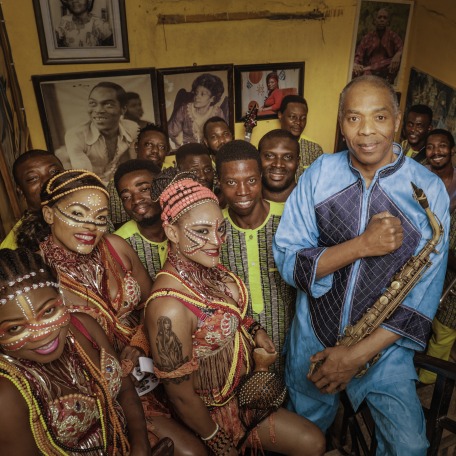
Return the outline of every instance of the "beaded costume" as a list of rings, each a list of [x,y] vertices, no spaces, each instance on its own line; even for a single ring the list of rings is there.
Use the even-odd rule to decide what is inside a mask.
[[[100,352],[100,368],[94,365],[70,330],[66,340],[64,350],[60,358],[47,364],[13,358],[5,355],[0,355],[0,377],[6,378],[14,384],[26,402],[29,410],[31,429],[37,446],[43,454],[51,456],[58,455],[75,455],[82,454],[92,456],[128,454],[129,446],[127,441],[125,419],[122,409],[116,399],[121,387],[121,369],[117,360],[102,348],[96,347]],[[79,328],[83,325],[72,315],[72,323]]]
[[[60,288],[75,294],[87,300],[87,305],[81,306],[68,304],[70,312],[80,312],[88,314],[100,324],[117,354],[127,345],[141,348],[147,355],[149,348],[146,336],[144,334],[142,325],[138,326],[139,322],[139,316],[135,314],[141,298],[141,291],[138,283],[131,273],[124,268],[123,264],[115,251],[107,240],[103,238],[89,256],[68,251],[56,245],[50,236],[39,245],[46,261],[59,275]],[[168,410],[155,398],[154,394],[148,394],[140,397],[146,418],[149,437],[151,445],[155,444],[157,440],[154,430],[153,416],[169,416]],[[110,293],[112,286],[107,271],[112,271],[118,290],[116,297],[112,299]],[[119,276],[115,262],[120,265],[126,274],[123,279]]]
[[[231,304],[225,300],[208,299],[205,295],[180,276],[169,271],[162,271],[157,274],[171,276],[187,289],[187,294],[171,288],[162,288],[153,292],[147,302],[146,306],[155,300],[164,297],[175,298],[196,315],[198,319],[198,327],[193,336],[193,359],[173,371],[162,371],[154,367],[156,376],[160,378],[176,378],[193,373],[196,392],[208,408],[213,419],[230,437],[235,444],[244,436],[245,430],[239,418],[239,409],[236,391],[243,375],[252,372],[252,354],[254,343],[251,331],[258,324],[246,315],[248,303],[248,291],[242,280],[220,264],[215,269],[223,276],[231,278],[239,289],[239,299],[237,305]],[[257,432],[253,431],[249,437],[249,444],[254,448],[258,448],[260,444]]]
[[[141,294],[139,286],[130,271],[126,271],[119,259],[106,239],[102,239],[90,255],[86,255],[69,251],[57,246],[51,234],[39,245],[45,260],[59,276],[60,287],[88,301],[86,306],[68,305],[71,312],[81,312],[89,314],[101,325],[117,352],[129,343],[136,330],[138,322],[132,313],[140,302]],[[116,296],[112,300],[110,293],[112,286],[108,271],[112,272],[118,291]],[[115,261],[119,264],[127,275],[122,279],[118,273]]]

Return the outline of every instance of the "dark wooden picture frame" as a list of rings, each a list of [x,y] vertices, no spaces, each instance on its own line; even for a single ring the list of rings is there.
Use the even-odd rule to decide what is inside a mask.
[[[75,18],[80,17],[77,11],[73,14],[70,9],[59,0],[33,0],[35,14],[43,64],[95,63],[118,62],[130,62],[125,4],[125,0],[88,0],[89,11],[81,14],[89,14],[83,28],[75,25]]]
[[[392,85],[396,87],[405,63],[405,57],[407,49],[408,36],[410,28],[413,10],[413,0],[391,0],[387,1],[363,0],[358,3],[357,16],[352,48],[348,80],[364,74],[374,74],[388,80]],[[398,40],[402,41],[402,49],[397,69],[394,69],[394,55],[388,55],[398,48]],[[375,33],[377,27],[385,27],[381,41],[375,46],[374,38],[378,40]],[[379,10],[386,10],[387,23],[380,24]],[[378,50],[381,45],[387,55],[382,56]],[[363,68],[355,71],[355,60],[359,60],[356,64]]]
[[[261,64],[245,65],[234,65],[235,92],[235,102],[236,122],[242,121],[244,116],[254,103],[258,106],[257,120],[264,120],[277,118],[277,114],[280,103],[284,96],[289,95],[297,95],[304,96],[304,88],[305,62],[288,62],[284,63]],[[270,81],[272,85],[271,89],[267,88]]]
[[[68,131],[91,122],[88,112],[89,106],[89,95],[94,86],[101,82],[105,82],[118,84],[127,92],[135,92],[140,96],[144,113],[143,120],[153,123],[159,123],[157,86],[156,88],[156,74],[154,68],[141,68],[139,69],[103,71],[46,75],[33,75],[32,79],[44,133],[48,150],[54,152],[62,161],[65,167],[75,167],[71,162],[72,156],[66,149],[65,136]],[[133,130],[132,121],[127,121],[130,122],[128,130]],[[137,134],[139,125],[134,129]]]
[[[157,69],[157,75],[162,125],[167,131],[170,137],[172,149],[176,149],[181,145],[188,142],[202,142],[202,128],[206,120],[211,117],[216,116],[224,118],[230,127],[231,131],[234,131],[233,114],[233,64],[228,64],[216,65],[170,68]],[[199,106],[195,106],[195,93],[200,87],[204,97],[196,102]],[[197,111],[201,104],[205,111],[201,114]]]

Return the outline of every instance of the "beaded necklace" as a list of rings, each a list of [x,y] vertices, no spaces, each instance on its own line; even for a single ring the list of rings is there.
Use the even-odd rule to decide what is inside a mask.
[[[32,433],[36,444],[41,453],[52,456],[72,454],[103,455],[109,454],[117,448],[122,450],[122,454],[128,454],[129,445],[123,428],[114,405],[107,380],[76,340],[70,331],[66,341],[64,351],[59,359],[47,364],[36,363],[28,360],[21,360],[4,355],[0,355],[0,376],[9,379],[16,387],[26,402],[29,410],[29,420]],[[91,398],[95,400],[100,421],[101,433],[101,441],[97,438],[91,438],[90,443],[94,445],[86,448],[79,447],[70,447],[61,442],[52,427],[49,404],[61,393],[61,385],[68,391],[77,390],[76,396]],[[105,352],[102,348],[101,353],[102,365]],[[57,374],[60,385],[55,385]]]
[[[59,274],[60,288],[71,292],[87,301],[88,306],[83,306],[75,309],[88,313],[95,313],[94,317],[103,328],[111,343],[118,342],[122,345],[128,344],[134,333],[133,329],[123,324],[117,316],[118,310],[115,306],[124,300],[124,293],[122,279],[113,260],[107,251],[106,243],[103,238],[90,254],[81,254],[69,251],[55,244],[52,235],[46,238],[40,245],[46,262]],[[116,285],[118,291],[115,299],[111,299],[110,290]],[[108,271],[112,273],[115,285],[111,282]]]
[[[233,295],[226,283],[229,281],[233,282],[233,279],[226,273],[224,269],[217,267],[209,268],[192,261],[187,261],[178,255],[168,252],[168,262],[172,265],[179,275],[184,284],[191,289],[209,303],[214,300],[226,302],[228,297],[233,299]]]

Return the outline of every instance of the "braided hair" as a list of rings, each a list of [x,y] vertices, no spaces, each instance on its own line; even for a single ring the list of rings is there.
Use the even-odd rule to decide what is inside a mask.
[[[58,288],[54,274],[51,270],[44,262],[41,256],[23,248],[19,248],[15,250],[5,249],[0,249],[0,305],[5,303],[22,292],[27,292],[31,290],[46,286]]]
[[[67,170],[59,173],[50,178],[43,186],[40,193],[41,207],[46,206],[53,207],[58,200],[76,191],[90,188],[100,190],[110,198],[105,186],[97,175],[89,171],[83,170]],[[30,211],[25,214],[23,221],[16,234],[17,245],[28,249],[34,252],[39,250],[39,244],[51,233],[51,229],[45,220],[41,210],[36,211]]]

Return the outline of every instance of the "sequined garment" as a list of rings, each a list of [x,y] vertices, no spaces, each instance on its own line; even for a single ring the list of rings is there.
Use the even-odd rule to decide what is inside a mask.
[[[75,253],[62,248],[55,243],[51,234],[39,245],[45,260],[58,274],[61,289],[66,290],[77,295],[87,301],[87,306],[69,305],[70,311],[87,313],[95,319],[103,328],[111,343],[118,351],[128,344],[135,331],[138,322],[132,313],[136,308],[141,298],[141,291],[138,283],[128,270],[122,279],[117,272],[118,267],[108,247],[106,240],[102,239],[92,252],[87,255]],[[112,281],[109,277],[108,270],[112,273],[118,292],[114,299],[111,298]]]
[[[71,455],[83,454],[91,456],[100,456],[108,454],[117,454],[117,449],[109,448],[113,430],[109,419],[107,448],[108,453],[104,450],[105,440],[101,423],[104,418],[100,414],[107,415],[107,407],[96,386],[79,352],[82,348],[77,348],[71,331],[66,340],[64,351],[59,359],[47,364],[42,364],[0,355],[0,376],[9,379],[14,383],[28,403],[30,416],[34,423],[43,426],[42,430],[32,429],[38,447],[42,451],[46,448],[45,455]],[[113,398],[114,408],[124,433],[126,429],[124,415],[119,403],[115,400],[121,388],[121,368],[117,360],[101,348],[99,369],[107,387],[106,394]],[[27,392],[31,392],[36,401],[27,401]],[[45,438],[38,438],[45,433]],[[72,451],[73,447],[79,451]]]
[[[243,436],[245,430],[239,418],[239,412],[236,389],[244,374],[251,372],[253,366],[252,354],[254,343],[247,329],[254,321],[246,316],[248,300],[248,291],[242,280],[219,264],[219,270],[232,278],[239,288],[239,299],[237,305],[219,300],[208,300],[187,286],[179,275],[166,271],[161,271],[158,275],[168,275],[176,279],[187,289],[189,293],[183,293],[175,289],[165,288],[154,291],[150,297],[148,303],[161,297],[170,297],[178,300],[196,315],[198,320],[197,329],[193,335],[193,360],[189,364],[189,372],[193,372],[195,390],[209,410],[213,419],[228,433],[236,444]],[[249,443],[254,449],[260,446],[257,432],[250,433]],[[156,371],[157,377],[162,376]]]

